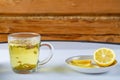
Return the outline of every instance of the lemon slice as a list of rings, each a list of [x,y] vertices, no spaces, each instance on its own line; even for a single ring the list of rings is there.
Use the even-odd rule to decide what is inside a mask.
[[[91,64],[91,60],[80,60],[74,59],[76,60],[72,60],[71,63],[74,64],[78,65],[81,64]]]
[[[112,65],[112,64],[115,60],[115,56],[116,58],[115,54],[113,50],[108,48],[101,48],[97,49],[94,53],[94,60],[99,66],[103,66],[104,67]]]
[[[71,64],[79,67],[86,68],[93,68],[92,63],[91,65],[91,60],[73,60],[69,63]]]

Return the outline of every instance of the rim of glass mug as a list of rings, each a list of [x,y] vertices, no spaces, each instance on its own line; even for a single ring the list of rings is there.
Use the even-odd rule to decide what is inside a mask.
[[[41,35],[37,33],[31,32],[18,32],[16,33],[12,33],[8,35],[8,41],[10,41],[16,39],[34,39],[32,40],[37,39],[35,40],[40,41],[41,37]]]
[[[19,32],[15,33],[12,33],[8,35],[8,37],[11,36],[9,37],[20,38],[28,38],[37,37],[37,36],[41,37],[41,35],[37,33],[31,32]],[[24,36],[23,37],[23,35],[24,35]]]

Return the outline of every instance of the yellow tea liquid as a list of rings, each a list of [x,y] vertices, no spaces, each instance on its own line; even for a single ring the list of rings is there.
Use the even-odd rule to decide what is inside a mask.
[[[12,67],[14,70],[18,70],[18,71],[22,70],[26,71],[24,70],[31,70],[36,68],[37,67],[37,63],[39,54],[39,43],[32,43],[29,41],[24,40],[26,41],[19,41],[21,40],[17,41],[19,40],[15,40],[10,42],[9,43],[9,48],[11,60]]]

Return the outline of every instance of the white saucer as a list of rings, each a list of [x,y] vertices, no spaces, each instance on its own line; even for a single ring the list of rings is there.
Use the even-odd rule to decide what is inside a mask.
[[[116,63],[110,66],[106,67],[102,67],[90,68],[84,68],[80,67],[70,64],[70,61],[74,59],[81,59],[79,60],[88,59],[93,59],[93,56],[91,55],[80,55],[82,56],[77,56],[71,57],[65,60],[66,64],[67,62],[68,67],[72,68],[74,70],[85,73],[103,73],[108,71],[112,69],[117,65],[117,60]]]

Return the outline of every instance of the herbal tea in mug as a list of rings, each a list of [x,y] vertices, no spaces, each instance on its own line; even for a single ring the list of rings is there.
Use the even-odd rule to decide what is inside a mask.
[[[40,35],[36,33],[29,33],[25,32],[27,33],[14,33],[9,35],[8,38],[9,48],[10,56],[10,60],[13,71],[19,73],[28,73],[36,71],[37,67],[41,64],[44,64],[50,60],[52,56],[52,52],[51,54],[48,58],[42,61],[40,62],[42,63],[38,63],[39,61],[39,51],[40,46],[48,46],[50,49],[51,52],[53,48],[51,44],[46,43],[42,44],[40,44]]]
[[[39,43],[33,43],[35,44],[28,42],[30,41],[24,41],[26,42],[15,40],[13,41],[11,41],[9,45],[10,54],[11,58],[11,62],[13,69],[18,70],[24,70],[35,69],[37,65],[38,56],[39,52]]]

